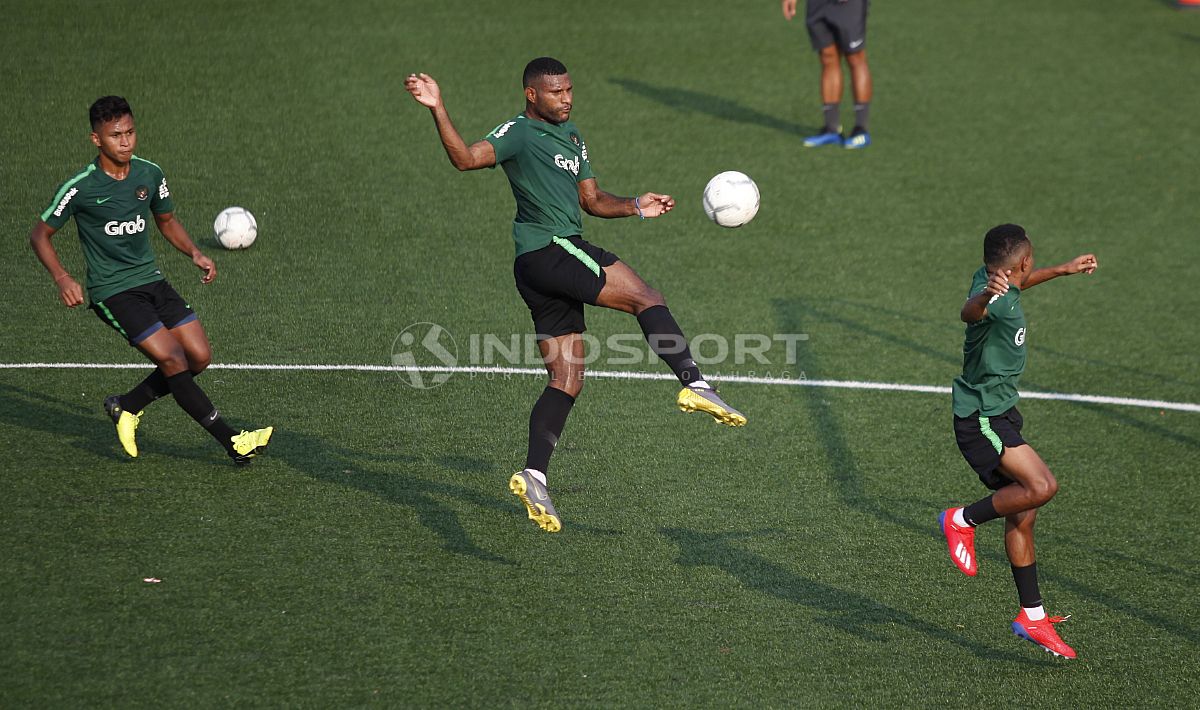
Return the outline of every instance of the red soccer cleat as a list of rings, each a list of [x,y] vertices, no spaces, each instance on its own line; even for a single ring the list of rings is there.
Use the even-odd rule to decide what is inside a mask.
[[[1070,617],[1048,617],[1036,622],[1029,619],[1023,607],[1016,618],[1012,623],[1012,630],[1018,636],[1034,643],[1056,656],[1072,659],[1076,658],[1076,652],[1062,640],[1052,626],[1065,621]]]
[[[954,514],[959,508],[951,508],[942,512],[939,517],[939,523],[946,538],[950,555],[957,567],[965,574],[969,576],[976,576],[978,569],[975,557],[974,545],[975,529],[971,527],[959,527],[953,523]]]

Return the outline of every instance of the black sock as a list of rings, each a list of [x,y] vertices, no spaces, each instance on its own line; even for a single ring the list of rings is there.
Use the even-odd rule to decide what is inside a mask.
[[[855,117],[855,131],[861,130],[865,133],[868,129],[869,107],[869,102],[865,103],[857,103],[854,105]]]
[[[823,110],[825,126],[825,132],[832,133],[840,132],[840,105],[836,103],[823,104]]]
[[[124,410],[133,413],[140,412],[153,401],[170,393],[170,388],[165,377],[157,367],[152,373],[127,393],[121,396],[120,405]]]
[[[1017,588],[1020,604],[1024,608],[1031,608],[1041,606],[1042,602],[1038,584],[1036,563],[1023,567],[1011,566],[1012,572]]]
[[[530,415],[528,449],[525,467],[547,474],[549,461],[565,425],[566,420],[575,401],[574,397],[561,390],[547,386],[535,404]]]
[[[691,355],[687,340],[667,307],[663,305],[657,305],[642,311],[637,317],[646,339],[655,353],[670,367],[681,383],[685,386],[703,379],[699,369]]]
[[[232,437],[238,433],[225,423],[207,396],[194,381],[192,373],[188,370],[166,378],[171,393],[179,406],[203,427],[220,443],[228,450],[232,450]]]
[[[967,523],[973,527],[1000,517],[996,511],[992,499],[992,495],[987,497],[965,507],[963,511],[963,516]]]

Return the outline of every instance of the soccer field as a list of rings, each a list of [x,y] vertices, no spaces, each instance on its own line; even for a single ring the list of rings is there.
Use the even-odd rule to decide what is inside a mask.
[[[784,22],[777,2],[603,3],[36,3],[17,1],[0,60],[14,113],[3,124],[0,358],[0,373],[0,707],[175,706],[635,707],[816,706],[1197,707],[1200,652],[1200,496],[1192,485],[1200,443],[1200,331],[1186,319],[1200,309],[1199,274],[1200,16],[1158,1],[875,2],[870,11],[873,146],[861,152],[799,147],[820,120],[816,63],[800,20]],[[673,381],[627,377],[592,378],[570,417],[549,475],[564,531],[548,536],[530,523],[506,481],[524,462],[529,409],[544,384],[541,375],[455,372],[448,377],[387,371],[406,352],[423,365],[447,364],[400,338],[413,324],[435,324],[458,344],[456,364],[535,368],[526,358],[473,358],[475,344],[507,345],[530,330],[528,312],[512,285],[511,192],[500,170],[460,174],[448,164],[428,114],[402,90],[409,71],[433,74],[461,133],[471,142],[521,110],[520,68],[543,53],[563,60],[576,87],[572,119],[584,134],[600,187],[616,194],[670,192],[679,206],[661,220],[584,220],[586,238],[618,254],[663,293],[727,398],[750,419],[736,431],[675,410]],[[127,96],[138,118],[139,154],[164,167],[180,219],[221,270],[211,285],[159,236],[152,238],[164,273],[202,317],[218,364],[197,380],[234,426],[275,426],[270,452],[240,469],[169,399],[146,409],[135,461],[124,457],[100,402],[150,369],[28,367],[30,363],[136,364],[142,359],[84,308],[66,310],[24,238],[61,183],[93,158],[86,108],[105,93]],[[1177,407],[1024,399],[1025,435],[1055,472],[1062,490],[1038,517],[1038,564],[1048,611],[1073,617],[1059,630],[1080,658],[1057,660],[1009,632],[1017,604],[999,522],[979,529],[980,576],[967,579],[948,561],[936,514],[986,493],[953,443],[949,393],[771,384],[774,379],[947,387],[961,368],[961,308],[986,229],[1006,221],[1028,227],[1041,266],[1093,251],[1100,270],[1039,286],[1024,296],[1030,354],[1025,389],[1177,403]],[[752,175],[762,192],[762,210],[749,226],[725,231],[705,219],[699,194],[712,174],[733,169]],[[212,218],[232,204],[258,217],[259,241],[246,252],[223,252],[211,238]],[[600,343],[641,336],[634,318],[590,309],[587,327]],[[719,345],[752,335],[774,339],[764,362],[719,357]],[[598,348],[595,370],[662,375],[669,370],[653,358],[625,364]],[[73,225],[54,240],[68,271],[85,272]]]

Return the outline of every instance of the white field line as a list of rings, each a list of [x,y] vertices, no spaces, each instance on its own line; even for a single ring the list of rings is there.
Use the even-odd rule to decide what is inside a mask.
[[[279,371],[389,372],[451,373],[497,375],[544,375],[546,370],[536,368],[465,366],[418,366],[377,365],[269,364],[215,363],[210,365],[209,369]],[[826,380],[713,375],[709,378],[715,381],[774,386],[790,386],[949,394],[952,388],[941,386],[843,380]],[[1020,396],[1025,399],[1054,400],[1192,412],[1200,413],[1200,403],[1177,402],[1086,394],[1022,391]],[[0,370],[9,369],[145,369],[149,366],[144,363],[0,363]],[[629,371],[588,371],[586,377],[599,378],[649,380],[673,380],[674,376],[668,373],[652,373]]]

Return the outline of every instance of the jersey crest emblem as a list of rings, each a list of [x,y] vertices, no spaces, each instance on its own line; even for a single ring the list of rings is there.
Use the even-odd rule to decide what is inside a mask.
[[[575,134],[570,134],[570,138],[573,143],[578,146],[580,143],[579,137]]]
[[[139,185],[135,190],[135,196],[139,201],[143,201],[147,199],[149,195],[149,188],[144,185]]]

